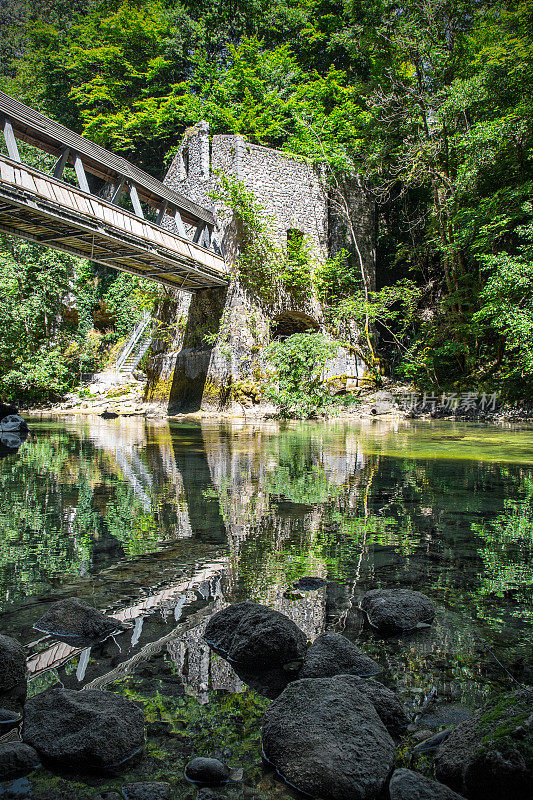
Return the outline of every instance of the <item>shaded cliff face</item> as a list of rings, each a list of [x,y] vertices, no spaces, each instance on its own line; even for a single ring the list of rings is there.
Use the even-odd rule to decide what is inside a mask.
[[[268,309],[248,295],[236,281],[227,290],[203,290],[185,301],[181,298],[161,303],[157,312],[157,319],[165,335],[155,341],[148,368],[147,399],[165,406],[169,413],[187,413],[201,410],[242,412],[243,408],[258,406],[271,408],[262,400],[262,390],[267,379],[268,367],[265,356],[266,348],[273,336],[286,336],[299,332],[324,331],[319,314],[314,317],[308,312],[315,310],[290,301]],[[346,376],[356,379],[363,367],[347,350],[341,349],[336,357],[326,366],[326,377]]]
[[[269,304],[254,296],[235,278],[229,288],[203,290],[186,299],[181,292],[159,306],[156,316],[162,327],[171,329],[170,335],[156,340],[149,363],[147,399],[165,405],[172,412],[189,412],[201,409],[242,411],[242,406],[258,405],[266,375],[264,349],[273,337],[309,331],[325,331],[323,312],[311,286],[305,298],[296,298],[285,292],[279,292],[275,300]],[[348,228],[332,211],[321,172],[306,160],[248,143],[240,136],[214,136],[210,142],[208,124],[203,122],[188,131],[166,177],[169,185],[194,201],[213,210],[216,221],[214,240],[223,253],[230,270],[239,253],[238,227],[227,206],[213,196],[220,192],[220,173],[235,179],[253,193],[269,222],[269,236],[276,247],[286,248],[289,237],[302,235],[309,246],[312,259],[323,260],[347,246]],[[355,181],[346,194],[354,210],[353,226],[361,240],[360,248],[373,284],[375,242],[372,210]],[[362,367],[351,354],[344,350],[328,370],[328,376],[339,375],[355,378],[362,373]],[[174,221],[167,217],[164,223],[172,228]]]
[[[269,339],[269,323],[262,310],[255,306],[234,283],[228,290],[204,290],[189,298],[186,305],[179,297],[172,303],[161,304],[157,312],[158,321],[172,333],[164,339],[158,340],[149,364],[147,398],[152,401],[166,403],[171,412],[187,412],[205,408],[214,410],[229,407],[238,399],[248,402],[246,397],[240,397],[244,390],[251,392],[249,402],[256,400],[257,390],[264,378],[264,370],[260,354]]]

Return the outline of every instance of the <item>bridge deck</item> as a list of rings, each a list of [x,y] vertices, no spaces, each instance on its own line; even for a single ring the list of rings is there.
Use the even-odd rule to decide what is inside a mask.
[[[196,204],[121,157],[110,152],[0,91],[0,130],[5,141],[7,156],[0,155],[0,230],[16,236],[148,278],[173,288],[181,288],[192,291],[206,287],[227,285],[228,279],[225,263],[213,239],[215,219],[211,211]],[[58,158],[50,175],[22,162],[17,139]],[[78,186],[63,180],[65,168],[72,165]],[[128,194],[133,212],[122,208],[122,198]],[[150,207],[147,220],[142,203]],[[156,210],[156,222],[150,221]]]
[[[215,253],[146,219],[138,216],[98,196],[82,190],[22,163],[0,155],[0,230],[28,240],[114,267],[120,270],[151,279],[173,288],[181,288],[193,291],[200,288],[226,285],[228,281],[224,259]]]

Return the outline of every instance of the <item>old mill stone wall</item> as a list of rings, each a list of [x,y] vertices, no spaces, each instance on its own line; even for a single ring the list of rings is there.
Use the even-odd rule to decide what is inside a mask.
[[[147,399],[163,404],[172,412],[252,406],[259,400],[258,387],[265,376],[261,351],[269,343],[272,328],[281,336],[306,330],[322,330],[324,323],[320,305],[314,297],[299,303],[287,295],[268,308],[248,295],[237,279],[226,289],[206,289],[192,295],[182,292],[170,293],[159,305],[156,313],[160,326],[160,336],[152,345],[148,374]],[[198,204],[213,210],[216,221],[214,240],[230,266],[238,256],[239,240],[231,212],[222,202],[212,198],[220,189],[218,173],[237,179],[253,192],[272,224],[269,236],[278,247],[286,247],[288,237],[297,232],[305,236],[318,260],[349,246],[347,230],[324,188],[323,174],[306,160],[250,143],[239,135],[217,135],[210,138],[208,123],[201,122],[187,131],[165,179],[166,183]],[[347,191],[367,273],[373,282],[375,268],[374,211],[354,181]],[[344,375],[356,381],[363,371],[362,365],[347,350],[328,366],[328,375]],[[174,227],[174,221],[166,217],[165,224]]]

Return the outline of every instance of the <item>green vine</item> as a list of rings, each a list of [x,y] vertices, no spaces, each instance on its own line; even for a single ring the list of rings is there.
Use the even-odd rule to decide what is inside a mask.
[[[275,223],[272,219],[266,216],[263,207],[258,203],[254,193],[247,189],[242,182],[219,173],[220,191],[210,194],[213,199],[222,201],[232,212],[236,223],[240,246],[240,252],[235,264],[235,275],[246,289],[267,305],[271,305],[284,293],[289,294],[293,299],[303,301],[312,295],[312,280],[315,263],[309,241],[304,236],[296,235],[288,238],[288,244],[286,250],[273,244],[270,232]]]

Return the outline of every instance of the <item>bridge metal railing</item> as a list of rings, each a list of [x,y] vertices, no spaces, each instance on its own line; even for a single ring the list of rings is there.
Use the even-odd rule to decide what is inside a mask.
[[[136,274],[142,275],[166,285],[192,290],[206,286],[227,285],[228,279],[225,264],[213,238],[215,220],[211,211],[200,206],[128,162],[0,91],[0,127],[7,150],[7,158],[0,155],[0,230]],[[50,175],[22,163],[17,139],[58,157]],[[78,186],[65,182],[64,171],[68,165],[73,167]],[[157,211],[155,222],[145,218],[143,202]],[[130,196],[132,212],[118,204],[125,193]]]

